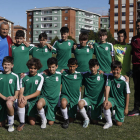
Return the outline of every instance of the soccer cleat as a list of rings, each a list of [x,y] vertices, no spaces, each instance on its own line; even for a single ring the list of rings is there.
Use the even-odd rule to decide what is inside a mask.
[[[17,128],[17,132],[18,130],[19,132],[23,130],[23,128],[25,125],[25,123],[21,123]]]
[[[66,129],[67,127],[68,129],[69,123],[69,119],[66,119],[62,125],[62,127]]]
[[[47,120],[45,119],[46,120],[42,120],[41,127],[42,129],[46,128],[46,126]]]
[[[103,129],[107,129],[113,126],[113,124],[111,123],[106,123],[103,127]]]
[[[87,128],[89,124],[90,120],[88,119],[86,120],[84,120],[83,125],[84,128]]]
[[[9,125],[8,130],[8,132],[13,132],[14,130],[14,125]]]
[[[140,115],[140,114],[139,110],[134,109],[131,111],[129,111],[128,116],[136,116]]]

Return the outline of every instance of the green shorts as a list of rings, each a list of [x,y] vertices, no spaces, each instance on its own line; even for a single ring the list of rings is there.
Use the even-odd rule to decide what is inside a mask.
[[[101,119],[102,109],[102,104],[97,105],[99,104],[95,104],[91,103],[94,102],[90,99],[86,97],[82,99],[82,101],[83,99],[86,103],[85,102],[86,106],[91,106],[91,118],[94,120],[100,120]]]
[[[66,99],[69,105],[68,114],[69,117],[71,118],[75,118],[77,113],[77,107],[78,101],[74,104],[70,102],[70,100],[68,96],[64,95],[61,94],[61,101],[64,97]]]
[[[110,97],[109,96],[108,101],[111,102],[112,106],[112,108],[115,107],[115,119],[120,122],[124,122],[124,108],[120,107],[118,107],[114,98]]]
[[[46,119],[50,120],[51,121],[55,121],[55,117],[57,105],[57,103],[52,105],[51,104],[46,97],[42,96],[41,95],[39,99],[43,98],[45,101],[45,107],[44,107],[46,114]]]

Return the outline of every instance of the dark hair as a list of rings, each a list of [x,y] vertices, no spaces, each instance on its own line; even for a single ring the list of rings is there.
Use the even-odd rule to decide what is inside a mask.
[[[44,33],[41,33],[38,38],[40,41],[43,37],[43,39],[47,39],[47,35],[44,31]]]
[[[97,59],[90,59],[89,61],[89,65],[90,67],[94,67],[95,65],[99,66],[99,63]]]
[[[19,37],[23,37],[23,39],[25,35],[24,31],[20,30],[19,29],[16,33],[15,38]]]
[[[42,69],[42,65],[39,59],[35,58],[30,58],[32,59],[28,60],[27,64],[26,64],[28,68],[32,68],[30,67],[35,66],[35,68],[39,70],[41,67]]]
[[[77,65],[78,64],[76,59],[74,58],[70,58],[68,61],[68,65]]]
[[[105,29],[101,29],[99,32],[99,36],[102,36],[107,35],[107,30]]]
[[[121,69],[122,67],[122,66],[121,62],[116,60],[117,61],[113,61],[111,65],[111,69],[113,69],[117,68],[117,67]]]
[[[140,21],[140,19],[137,19],[136,23],[136,27],[137,25]]]
[[[57,59],[54,57],[52,57],[47,60],[47,64],[48,66],[51,65],[55,64],[57,67],[58,64]]]
[[[120,29],[117,33],[118,37],[120,33],[121,35],[123,32],[124,36],[124,37],[128,37],[126,36],[126,32],[123,28],[121,31]]]
[[[67,27],[62,27],[60,30],[61,33],[69,33],[69,28]]]
[[[4,57],[2,64],[4,64],[4,62],[7,62],[13,64],[13,60],[14,62],[13,57],[9,56],[5,56],[7,57]]]
[[[82,32],[79,36],[79,40],[86,41],[84,40],[88,40],[88,34],[84,32]]]

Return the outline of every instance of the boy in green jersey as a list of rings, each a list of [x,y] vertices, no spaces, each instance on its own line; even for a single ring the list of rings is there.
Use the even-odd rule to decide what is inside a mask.
[[[9,56],[5,56],[7,57],[4,57],[2,65],[4,70],[4,71],[0,73],[0,126],[4,126],[5,125],[5,121],[8,115],[8,124],[9,126],[8,131],[10,132],[14,131],[14,103],[18,97],[19,89],[20,91],[19,84],[19,79],[17,75],[15,73],[11,72],[11,68],[12,69],[14,65],[13,64],[13,58]]]
[[[125,30],[121,30],[117,33],[118,35],[118,39],[119,43],[114,45],[113,47],[114,47],[115,60],[120,61],[122,65],[122,69],[121,74],[124,75],[128,75],[128,77],[130,73],[131,59],[131,52],[132,48],[131,45],[126,44],[126,42],[125,42],[127,35],[126,37],[126,32]]]
[[[54,49],[50,46],[48,46],[46,45],[47,39],[47,34],[45,33],[41,33],[39,36],[38,41],[39,39],[40,44],[36,47],[34,47],[34,48],[30,50],[30,55],[33,55],[31,56],[40,60],[42,65],[43,65],[41,69],[38,70],[39,73],[43,72],[44,70],[48,69],[47,62],[48,59],[52,57],[52,49]]]
[[[89,123],[89,119],[84,106],[91,106],[91,118],[93,122],[93,123],[97,124],[99,119],[100,119],[101,113],[101,108],[103,101],[105,85],[106,76],[102,74],[99,74],[98,70],[99,68],[99,64],[97,59],[91,59],[89,62],[89,66],[90,72],[83,74],[83,84],[85,87],[84,98],[79,101],[78,105],[80,109],[80,113],[84,119],[83,127],[86,128],[87,128]]]
[[[21,73],[25,73],[29,71],[29,70],[26,64],[28,62],[29,58],[29,51],[34,47],[32,46],[31,46],[24,41],[24,35],[25,37],[24,31],[20,30],[19,29],[16,33],[15,39],[16,41],[15,45],[12,46],[12,55],[14,59],[14,66],[12,70],[15,73],[20,77],[20,76]]]
[[[36,104],[38,100],[38,96],[39,96],[43,85],[44,79],[42,75],[37,73],[37,72],[42,66],[42,65],[39,59],[33,58],[31,58],[27,63],[27,67],[29,68],[29,72],[22,80],[21,78],[20,87],[21,88],[20,90],[18,102],[18,113],[20,124],[17,129],[19,131],[23,130],[23,128],[25,125],[25,106],[29,107],[28,108],[28,112],[27,113],[29,122],[31,125],[35,125],[36,118],[37,110]]]
[[[97,59],[99,63],[100,69],[101,70],[105,73],[108,74],[111,72],[111,64],[113,60],[114,62],[114,52],[113,45],[110,43],[106,42],[107,36],[107,31],[105,29],[101,29],[99,32],[99,35],[100,43],[95,43],[93,47],[94,47],[94,54],[95,54]]]
[[[56,71],[57,67],[58,69],[57,59],[53,57],[51,58],[49,58],[47,62],[48,67],[48,71],[47,75],[43,74],[44,79],[44,83],[42,89],[40,97],[38,102],[37,105],[38,112],[41,118],[42,123],[41,124],[41,128],[46,128],[47,119],[48,121],[49,119],[48,123],[49,125],[53,125],[55,120],[55,109],[56,109],[59,98],[60,87],[61,83],[61,73]],[[45,112],[46,110],[46,114],[45,116]]]
[[[76,47],[78,48],[74,49],[74,53],[76,60],[77,58],[78,66],[76,70],[79,72],[85,72],[90,71],[89,68],[89,67],[88,63],[91,58],[92,60],[93,52],[94,54],[94,49],[92,48],[88,45],[87,44],[88,40],[88,36],[86,33],[82,33],[79,35],[79,39],[80,45]]]
[[[113,61],[115,62],[112,62],[111,67],[113,75],[114,76],[109,76],[109,77],[106,84],[105,98],[104,105],[104,115],[107,122],[104,126],[103,129],[107,129],[113,125],[112,123],[110,107],[115,107],[115,115],[116,125],[121,126],[124,121],[124,115],[126,115],[128,114],[129,96],[130,91],[128,82],[126,82],[124,77],[120,74],[122,69],[122,67],[121,62],[117,61]]]
[[[77,113],[77,106],[79,99],[80,93],[80,89],[79,91],[81,84],[82,86],[82,77],[81,73],[76,71],[77,66],[78,68],[77,61],[75,58],[71,58],[70,60],[69,58],[68,64],[69,70],[67,70],[63,71],[62,76],[62,82],[61,99],[61,111],[64,118],[64,123],[62,125],[63,128],[68,128],[69,122],[68,116],[72,121],[73,121]],[[69,103],[69,109],[67,112],[67,106]]]

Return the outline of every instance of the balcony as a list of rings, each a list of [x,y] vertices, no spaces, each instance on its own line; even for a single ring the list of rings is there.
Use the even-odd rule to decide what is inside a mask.
[[[45,11],[41,11],[41,15],[51,15],[52,14],[52,10],[49,10]]]
[[[43,17],[42,16],[41,21],[52,21],[52,17]]]
[[[51,28],[52,26],[52,24],[41,24],[41,28]]]

